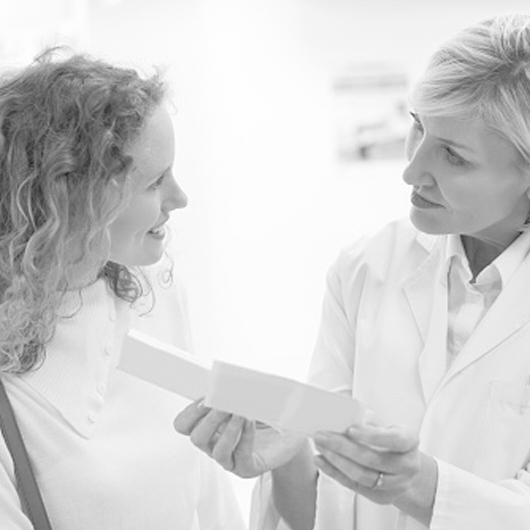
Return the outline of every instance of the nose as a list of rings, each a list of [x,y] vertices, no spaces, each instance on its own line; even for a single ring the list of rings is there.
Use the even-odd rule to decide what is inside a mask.
[[[427,150],[423,143],[407,153],[409,160],[408,164],[404,169],[402,177],[405,183],[413,186],[432,185],[435,180],[433,175],[431,172],[431,165],[429,162],[429,155]]]
[[[175,209],[179,209],[187,207],[188,202],[188,197],[184,191],[177,182],[174,177],[168,180],[168,188],[166,192],[166,196],[163,202],[163,206],[166,211],[171,211]]]

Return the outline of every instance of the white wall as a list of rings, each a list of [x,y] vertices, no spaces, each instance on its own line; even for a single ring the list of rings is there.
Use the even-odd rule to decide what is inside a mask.
[[[341,246],[393,218],[407,213],[408,191],[399,178],[405,161],[341,165],[335,158],[337,117],[332,87],[333,76],[352,62],[385,61],[417,74],[440,41],[467,24],[501,11],[530,10],[526,0],[401,0],[125,0],[0,0],[0,57],[26,61],[44,44],[64,42],[114,61],[150,68],[153,64],[166,65],[176,107],[177,147],[176,174],[190,197],[188,209],[173,215],[174,235],[172,245],[177,271],[187,284],[197,353],[304,379],[317,329],[326,270]]]
[[[407,214],[408,191],[399,178],[404,161],[340,166],[334,156],[335,126],[332,76],[350,62],[377,60],[396,63],[416,74],[439,42],[463,26],[502,10],[528,9],[526,1],[471,1],[373,0],[369,2],[338,0],[125,0],[112,6],[99,2],[90,8],[90,45],[94,51],[115,58],[127,58],[145,64],[167,63],[178,113],[176,120],[178,137],[176,173],[190,196],[188,210],[174,214],[176,264],[188,287],[197,352],[303,379],[317,330],[325,273],[340,246],[394,217]]]

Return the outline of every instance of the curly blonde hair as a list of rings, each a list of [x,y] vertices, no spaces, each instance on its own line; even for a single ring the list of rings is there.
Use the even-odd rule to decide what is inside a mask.
[[[138,273],[122,265],[108,261],[108,225],[127,199],[127,177],[133,161],[127,154],[127,146],[139,134],[148,116],[165,98],[165,87],[158,74],[144,79],[135,70],[117,67],[81,54],[60,57],[56,50],[47,50],[28,67],[0,78],[0,372],[23,373],[39,366],[44,357],[46,344],[53,335],[58,309],[65,292],[70,289],[69,272],[81,262],[94,263],[117,297],[132,302],[143,294],[143,283]],[[72,256],[72,248],[81,250]]]

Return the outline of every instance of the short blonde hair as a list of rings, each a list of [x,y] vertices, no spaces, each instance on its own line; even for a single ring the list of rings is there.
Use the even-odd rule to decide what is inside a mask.
[[[485,20],[462,31],[442,45],[432,57],[424,74],[416,84],[411,94],[410,103],[414,110],[421,115],[466,118],[477,117],[514,145],[520,153],[526,165],[530,165],[530,15],[508,14]]]

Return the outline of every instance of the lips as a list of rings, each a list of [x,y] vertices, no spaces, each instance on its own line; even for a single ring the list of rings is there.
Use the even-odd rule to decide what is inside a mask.
[[[168,218],[165,218],[162,222],[154,227],[148,231],[149,234],[158,235],[164,234],[165,232],[165,226],[164,226],[168,220]]]
[[[411,202],[416,208],[424,209],[443,208],[443,206],[437,203],[432,202],[418,194],[416,191],[413,191],[411,197]]]
[[[165,229],[164,225],[160,225],[160,226],[154,228],[148,231],[148,235],[149,234],[160,236],[164,234],[165,233]]]

